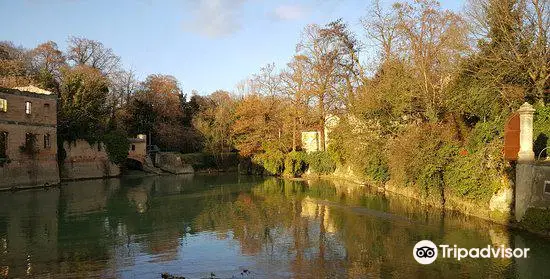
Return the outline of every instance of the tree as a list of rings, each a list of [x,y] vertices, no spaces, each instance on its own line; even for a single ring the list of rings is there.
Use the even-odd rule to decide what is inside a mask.
[[[309,121],[307,120],[308,106],[308,97],[310,94],[310,86],[307,81],[306,72],[305,57],[297,55],[296,54],[288,65],[287,70],[282,72],[280,79],[282,83],[282,87],[281,89],[284,97],[289,99],[291,106],[288,111],[292,124],[292,150],[296,152],[297,145],[298,133],[306,126]]]
[[[233,147],[233,139],[231,135],[231,128],[234,122],[234,111],[235,103],[230,94],[230,93],[222,90],[218,90],[203,99],[205,100],[203,105],[193,118],[193,126],[202,136],[204,143],[204,150],[209,153],[217,156],[222,153],[232,151]]]
[[[109,116],[109,109],[106,104],[109,85],[108,79],[98,69],[83,65],[72,68],[67,68],[62,71],[62,81],[58,105],[59,109],[58,122],[58,134],[62,140],[60,141],[61,145],[64,140],[86,139],[90,141],[94,141],[99,140],[99,138],[105,130]]]
[[[336,86],[338,77],[337,73],[339,64],[338,60],[339,56],[339,52],[330,41],[321,35],[321,28],[317,25],[310,25],[305,28],[302,40],[297,47],[298,54],[305,58],[304,61],[307,66],[308,78],[308,82],[311,86],[311,97],[312,105],[316,107],[315,112],[315,116],[318,126],[317,128],[320,134],[320,141],[321,149],[324,150],[325,144],[325,135],[324,128],[326,119],[329,114],[342,105],[340,101],[337,97]]]
[[[367,16],[363,17],[361,21],[368,38],[375,41],[379,45],[381,56],[383,60],[392,60],[396,54],[399,34],[398,31],[398,17],[396,12],[393,8],[387,11],[382,8],[379,0],[374,0]]]
[[[39,45],[29,52],[35,78],[35,79],[39,84],[39,86],[45,89],[52,90],[56,92],[60,92],[61,74],[62,69],[67,66],[64,54],[58,48],[57,44],[52,41],[48,41]]]
[[[398,17],[398,31],[405,47],[405,55],[411,62],[417,78],[422,81],[422,93],[419,97],[423,102],[425,115],[428,119],[439,120],[445,111],[446,101],[445,90],[451,79],[452,74],[456,72],[456,66],[467,50],[467,26],[460,16],[448,10],[442,10],[439,3],[433,0],[419,0],[411,4],[405,3],[394,4]]]
[[[549,39],[550,21],[550,0],[532,0],[528,1],[510,0],[503,1],[485,0],[471,0],[469,4],[468,14],[474,27],[477,27],[479,38],[478,42],[481,53],[479,58],[482,65],[477,64],[482,67],[488,64],[487,70],[493,70],[485,75],[492,83],[501,84],[519,85],[526,90],[526,99],[544,99],[544,94],[550,83],[550,43]]]
[[[80,37],[70,36],[68,42],[67,59],[75,65],[86,65],[96,69],[107,75],[111,74],[117,71],[120,65],[120,57],[114,54],[113,50],[104,46],[101,42]]]
[[[266,144],[276,145],[277,148],[288,149],[290,140],[282,127],[284,126],[283,111],[287,104],[281,100],[265,97],[259,94],[251,94],[246,96],[237,103],[235,110],[235,121],[232,127],[231,131],[235,141],[235,146],[239,151],[241,155],[246,157],[263,152]]]
[[[151,143],[157,145],[163,149],[180,151],[186,149],[185,136],[187,132],[183,127],[182,122],[183,114],[181,101],[182,92],[179,86],[177,79],[170,75],[154,74],[149,76],[140,85],[139,89],[131,98],[130,105],[125,108],[125,123],[129,128],[129,132],[133,134],[137,132],[149,134]]]
[[[15,46],[12,42],[0,42],[0,86],[10,88],[18,86],[25,86],[31,83],[32,79],[30,75],[31,71],[31,65],[29,60],[27,51],[24,48]]]
[[[121,70],[112,74],[110,79],[111,81],[109,100],[110,106],[113,108],[118,108],[129,102],[132,95],[138,90],[139,84],[136,79],[134,71]]]

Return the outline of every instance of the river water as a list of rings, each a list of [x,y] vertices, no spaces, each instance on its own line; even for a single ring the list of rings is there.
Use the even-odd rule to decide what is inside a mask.
[[[304,182],[228,174],[224,175],[205,175],[141,177],[71,182],[52,189],[0,193],[0,277],[61,278],[161,278],[160,274],[164,272],[189,278],[477,278],[550,278],[550,240],[520,231],[512,231],[504,227],[459,214],[421,207],[414,201],[397,196],[380,194],[366,188],[340,182],[322,181]],[[432,265],[420,265],[413,258],[412,250],[417,241],[425,239],[466,248],[496,246],[531,248],[527,259],[452,259],[439,257]]]

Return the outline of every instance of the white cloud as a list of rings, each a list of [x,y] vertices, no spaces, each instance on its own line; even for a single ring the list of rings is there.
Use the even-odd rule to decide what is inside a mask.
[[[185,22],[185,29],[211,38],[219,37],[231,34],[236,31],[241,27],[241,23],[239,19],[243,5],[246,0],[198,0],[197,2],[193,1],[193,10],[191,20]]]
[[[277,6],[273,12],[273,16],[274,15],[276,19],[288,21],[289,20],[296,20],[301,18],[305,15],[305,11],[303,7],[300,5],[295,4],[293,5],[281,5]]]

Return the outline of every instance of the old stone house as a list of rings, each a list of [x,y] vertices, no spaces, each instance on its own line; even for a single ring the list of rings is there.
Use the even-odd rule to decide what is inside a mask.
[[[59,182],[59,175],[57,161],[57,117],[56,113],[57,105],[57,95],[33,86],[28,86],[12,89],[0,88],[0,188],[9,188],[15,186],[32,186],[50,184],[55,184]]]

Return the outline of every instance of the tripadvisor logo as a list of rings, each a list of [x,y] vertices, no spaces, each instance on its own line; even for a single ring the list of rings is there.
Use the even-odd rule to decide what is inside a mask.
[[[437,258],[438,254],[438,250],[436,245],[432,242],[428,240],[422,240],[417,243],[414,247],[413,251],[413,255],[416,261],[421,264],[425,264],[424,265],[433,263]]]
[[[527,258],[530,248],[507,248],[502,245],[499,247],[488,246],[483,248],[469,248],[471,249],[457,247],[457,245],[446,245],[442,244],[438,246],[441,250],[441,258],[454,258],[459,261],[465,258]],[[432,241],[426,240],[421,240],[413,247],[413,256],[418,263],[425,265],[433,263],[438,258],[438,248]]]

